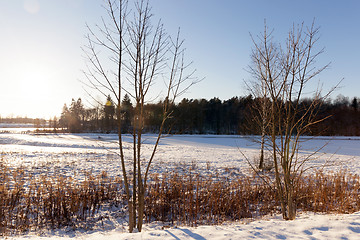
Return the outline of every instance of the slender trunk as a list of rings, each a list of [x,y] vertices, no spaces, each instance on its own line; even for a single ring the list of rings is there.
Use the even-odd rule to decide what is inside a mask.
[[[132,233],[134,229],[135,225],[134,219],[133,216],[134,215],[133,210],[134,208],[132,200],[130,199],[128,202],[129,218],[129,232]]]
[[[282,213],[284,219],[287,219],[286,209],[286,205],[284,197],[284,191],[283,186],[281,181],[279,169],[278,162],[276,154],[276,142],[275,144],[276,138],[273,138],[272,142],[273,146],[273,153],[274,163],[276,184],[277,190],[277,194],[281,205],[281,209]]]
[[[296,209],[293,197],[293,186],[291,180],[291,174],[289,170],[286,171],[288,172],[284,175],[286,188],[286,201],[287,207],[286,205],[287,211],[287,220],[294,220],[296,216]]]
[[[129,212],[129,232],[133,232],[134,224],[132,216],[133,214],[131,210],[132,208],[132,204],[131,200],[129,184],[128,180],[125,166],[125,162],[123,150],[122,136],[121,131],[121,122],[120,113],[118,113],[118,132],[119,144],[121,163],[122,171],[125,188],[127,204],[128,204]],[[120,104],[118,101],[118,106],[120,106]]]
[[[141,154],[140,156],[141,144],[141,130],[140,128],[138,135],[138,152],[137,161],[138,167],[137,165],[138,175],[138,194],[137,198],[138,198],[137,208],[138,218],[137,227],[139,232],[141,232],[143,220],[144,212],[144,190],[142,177],[141,172],[141,164],[140,160]]]
[[[138,117],[138,122],[137,143],[137,169],[138,173],[137,174],[138,180],[137,203],[137,215],[138,213],[137,225],[138,231],[141,232],[143,222],[144,212],[144,186],[142,177],[141,166],[141,157],[142,133],[144,126],[144,100],[142,84],[141,83],[139,88],[140,92],[140,96],[141,96],[140,104],[138,104]]]
[[[264,150],[265,144],[266,126],[266,121],[267,119],[265,118],[267,109],[266,108],[265,103],[266,105],[266,99],[263,99],[261,105],[262,105],[261,108],[262,113],[261,116],[262,120],[261,127],[261,145],[260,154],[259,169],[263,169],[264,167]]]
[[[280,175],[278,162],[277,155],[277,147],[276,138],[277,134],[276,131],[277,127],[276,124],[277,120],[276,117],[279,117],[276,112],[275,102],[273,100],[271,109],[272,113],[271,133],[272,143],[273,159],[275,171],[275,179],[277,190],[277,194],[280,201],[282,214],[284,219],[288,218],[287,217],[286,210],[286,204],[284,198],[284,191],[281,180]]]
[[[294,202],[293,196],[293,192],[291,188],[287,195],[287,208],[288,216],[288,220],[294,220],[296,217],[296,206]]]
[[[136,174],[137,176],[136,166],[137,152],[136,143],[137,125],[136,113],[135,112],[134,120],[133,139],[133,190],[132,188],[133,192],[132,197],[133,197],[132,204],[132,222],[135,228],[136,222],[136,205],[137,199],[136,193],[137,189]]]
[[[265,139],[265,135],[264,126],[262,130],[261,141],[260,157],[259,165],[259,169],[263,169],[264,167],[264,151]]]
[[[137,227],[139,232],[141,232],[143,223],[144,210],[145,206],[144,199],[145,201],[145,190],[143,186],[143,184],[140,191],[139,189],[138,199],[139,203],[138,204],[138,225]]]

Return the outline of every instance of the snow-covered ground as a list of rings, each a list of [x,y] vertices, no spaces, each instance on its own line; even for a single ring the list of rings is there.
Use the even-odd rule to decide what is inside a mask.
[[[332,240],[337,239],[356,240],[360,239],[360,212],[348,215],[316,215],[309,213],[299,215],[297,219],[293,221],[284,221],[278,216],[265,219],[241,223],[232,223],[215,226],[200,226],[196,228],[188,227],[163,228],[156,224],[146,225],[145,229],[140,233],[125,233],[116,229],[111,231],[99,231],[85,234],[83,233],[65,233],[55,234],[45,237],[40,237],[36,235],[30,235],[13,238],[14,239],[79,239],[99,240],[101,239],[112,240],[138,240],[143,239],[180,240],[198,240],[213,239],[217,240],[240,239],[307,239],[311,240],[320,239]]]
[[[308,213],[301,213],[295,221],[288,222],[283,220],[278,216],[269,217],[252,221],[247,220],[243,222],[229,223],[219,226],[201,226],[194,228],[180,226],[169,228],[164,228],[159,224],[155,223],[146,225],[143,232],[131,234],[127,233],[123,226],[84,232],[64,231],[57,231],[45,234],[46,238],[59,239],[75,238],[80,239],[251,239],[255,238],[264,239],[360,239],[360,213],[345,215],[324,215]],[[82,177],[85,172],[99,173],[104,170],[113,175],[120,175],[120,164],[118,156],[117,139],[115,134],[23,134],[15,133],[0,133],[0,150],[1,158],[10,166],[21,166],[35,174],[45,173],[49,175],[54,174],[58,175]],[[160,173],[166,171],[186,171],[190,168],[195,169],[200,172],[213,171],[225,174],[247,174],[251,172],[247,161],[244,155],[252,162],[258,151],[257,146],[254,142],[255,137],[201,135],[179,135],[163,137],[151,171]],[[325,163],[332,162],[327,167],[326,171],[335,171],[346,168],[349,172],[360,174],[360,137],[317,137],[317,138],[303,138],[301,155],[307,154],[325,145],[313,159],[309,165],[320,167]],[[144,135],[144,158],[149,156],[155,139],[155,135]],[[124,136],[125,147],[131,157],[131,136]],[[15,237],[14,239],[39,239],[38,234],[33,234]]]

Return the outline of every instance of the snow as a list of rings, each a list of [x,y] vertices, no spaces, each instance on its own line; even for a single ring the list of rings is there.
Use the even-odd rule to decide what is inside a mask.
[[[114,239],[118,240],[163,239],[172,239],[197,240],[212,239],[216,240],[227,239],[343,239],[354,240],[360,239],[360,212],[347,215],[325,215],[309,213],[300,214],[295,221],[288,221],[282,220],[280,216],[274,216],[267,219],[263,219],[249,222],[237,223],[231,223],[215,226],[183,227],[164,228],[157,224],[147,224],[142,232],[138,233],[127,233],[116,229],[109,231],[99,231],[91,233],[68,233],[64,232],[57,234],[45,236],[29,235],[10,238],[18,240],[23,239],[85,239],[94,240],[105,239],[110,240]]]
[[[195,228],[182,226],[172,227],[165,226],[161,223],[145,224],[143,231],[139,233],[127,233],[121,222],[111,221],[107,227],[84,231],[77,231],[62,229],[51,231],[32,233],[22,236],[10,237],[9,239],[143,239],[272,239],[360,239],[360,212],[346,215],[328,215],[309,213],[299,213],[295,221],[283,221],[280,216],[267,216],[260,219],[246,220],[214,226],[199,226]],[[0,133],[0,150],[1,158],[10,166],[20,166],[36,174],[59,174],[81,178],[85,172],[99,173],[104,170],[115,176],[120,176],[120,162],[118,158],[117,134],[23,134],[16,132]],[[190,167],[200,172],[216,171],[223,174],[229,174],[228,168],[234,174],[250,174],[251,170],[243,154],[251,161],[256,157],[258,145],[253,142],[257,137],[205,135],[177,135],[164,137],[161,141],[152,169],[153,172],[161,173],[166,171],[179,170],[187,171]],[[337,171],[341,169],[346,169],[353,174],[360,174],[360,137],[323,137],[309,138],[303,137],[301,156],[308,154],[322,146],[325,145],[309,164],[315,166],[320,166],[329,161],[334,164],[326,166],[325,171]],[[143,157],[149,157],[156,135],[144,135],[144,152]],[[131,155],[131,135],[124,136],[126,154]]]

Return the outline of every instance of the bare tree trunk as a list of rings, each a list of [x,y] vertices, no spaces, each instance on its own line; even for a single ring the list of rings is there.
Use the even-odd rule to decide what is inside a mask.
[[[271,111],[271,115],[272,119],[271,124],[271,133],[272,151],[272,155],[274,164],[275,174],[275,182],[277,190],[277,194],[281,205],[282,214],[284,219],[288,218],[287,217],[286,210],[286,203],[284,197],[284,191],[281,179],[280,172],[280,168],[278,162],[277,141],[277,135],[276,128],[277,130],[276,124],[278,115],[276,113],[276,103],[272,101]]]
[[[294,191],[293,187],[294,188],[289,175],[288,175],[285,180],[286,180],[286,185],[288,189],[286,190],[287,202],[287,211],[288,217],[287,215],[287,220],[294,220],[296,216],[296,208],[293,196]]]
[[[260,152],[259,169],[264,169],[264,153],[265,143],[266,129],[266,125],[267,125],[265,116],[266,116],[265,100],[263,100],[262,112],[263,112],[262,116],[261,135]]]
[[[145,206],[145,201],[144,203],[145,197],[145,189],[142,184],[140,190],[139,188],[139,193],[138,200],[139,198],[138,209],[138,214],[139,218],[138,219],[138,223],[137,227],[139,232],[141,232],[143,223],[143,219]]]
[[[135,216],[133,209],[134,209],[134,205],[132,200],[129,200],[128,203],[129,220],[129,232],[132,233],[134,229],[135,225],[134,215]]]
[[[133,185],[132,183],[133,191],[132,210],[132,224],[134,228],[136,225],[136,214],[137,190],[137,180],[136,182],[137,176],[137,152],[137,140],[136,135],[137,137],[138,120],[137,117],[136,112],[135,110],[134,120],[133,139]]]

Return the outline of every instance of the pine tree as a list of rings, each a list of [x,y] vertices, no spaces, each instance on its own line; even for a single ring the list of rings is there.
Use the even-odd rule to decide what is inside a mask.
[[[110,96],[111,95],[108,95],[106,103],[104,107],[104,115],[105,113],[104,120],[104,125],[106,133],[110,133],[114,126],[114,119],[115,109],[114,104]]]

